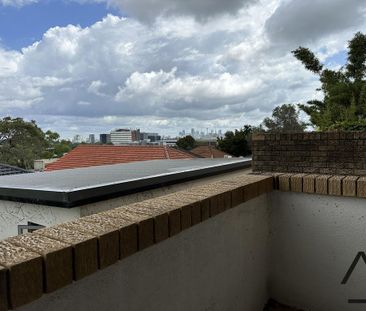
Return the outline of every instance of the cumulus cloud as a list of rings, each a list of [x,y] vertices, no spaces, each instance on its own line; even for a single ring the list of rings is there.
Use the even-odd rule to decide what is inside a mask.
[[[285,103],[297,103],[322,96],[314,90],[319,86],[318,82],[291,54],[291,45],[297,37],[288,30],[285,34],[278,31],[281,27],[279,12],[298,4],[298,0],[287,1],[267,0],[236,11],[235,15],[223,14],[202,23],[194,16],[177,16],[167,15],[158,17],[154,23],[150,25],[129,17],[124,18],[111,15],[85,29],[79,26],[55,27],[48,30],[39,41],[19,51],[0,50],[0,109],[3,114],[19,115],[38,120],[42,126],[52,128],[66,135],[73,133],[104,132],[118,126],[135,127],[172,134],[183,128],[237,128],[249,123],[258,124],[277,105]],[[354,21],[362,12],[360,6],[349,15],[350,25],[343,23],[344,32],[326,30],[318,34],[310,29],[309,34],[313,33],[316,43],[312,47],[324,59],[344,49],[344,44],[352,35]],[[283,13],[283,23],[296,29],[298,20],[301,26],[301,16],[293,20],[285,14],[296,13],[296,9]],[[181,6],[195,6],[199,2],[181,1]],[[303,14],[310,15],[313,9],[302,7]],[[306,45],[310,39],[304,35],[300,44]],[[358,27],[364,30],[363,21],[359,21]],[[190,14],[187,7],[182,10]],[[285,43],[279,46],[280,41]]]
[[[154,21],[158,16],[177,15],[179,16],[184,15],[193,16],[201,21],[211,17],[226,13],[232,14],[235,13],[245,5],[255,2],[255,0],[228,0],[224,1],[220,0],[184,0],[186,1],[178,0],[157,0],[153,1],[149,0],[106,0],[111,5],[119,7],[121,11],[126,12],[130,15],[145,21]]]
[[[313,0],[312,2],[300,0],[283,1],[266,23],[266,29],[272,41],[277,44],[292,45],[296,45],[315,42],[319,39],[331,34],[342,32],[350,28],[358,27],[364,23],[366,8],[366,2],[363,0]]]

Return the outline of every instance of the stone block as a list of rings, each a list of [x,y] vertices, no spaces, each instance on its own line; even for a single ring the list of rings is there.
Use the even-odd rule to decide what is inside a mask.
[[[290,191],[290,179],[293,174],[283,174],[278,176],[279,190],[282,191]]]
[[[315,191],[315,179],[316,179],[318,175],[312,174],[311,174],[303,177],[303,192],[306,193],[314,193]]]
[[[122,259],[131,255],[138,251],[138,228],[137,223],[132,222],[125,219],[116,215],[110,216],[109,212],[103,212],[82,218],[86,221],[90,221],[89,220],[93,221],[97,218],[102,220],[107,223],[114,226],[119,229],[120,243],[119,247],[120,251],[119,258]]]
[[[342,181],[344,177],[345,176],[333,176],[328,179],[328,194],[330,195],[334,195],[341,196],[342,194]]]
[[[359,197],[366,198],[366,177],[364,176],[362,177],[360,177],[357,181],[357,196]]]
[[[40,235],[36,233],[32,234],[28,233],[7,239],[7,241],[14,245],[25,248],[33,252],[43,256],[44,270],[45,292],[48,293],[52,292],[65,286],[72,283],[73,279],[73,270],[72,249],[71,245]]]
[[[7,288],[8,290],[9,308],[14,309],[38,299],[43,295],[43,259],[41,255],[28,250],[25,248],[16,246],[6,241],[0,241],[0,265],[8,269],[8,284]],[[4,282],[4,269],[2,269],[1,278],[2,278],[1,282]]]
[[[118,261],[120,252],[119,248],[120,244],[119,237],[119,232],[118,228],[96,217],[95,218],[86,220],[82,218],[78,220],[64,224],[65,227],[69,229],[84,232],[90,234],[94,236],[98,239],[98,265],[99,269],[102,269],[113,264]]]
[[[332,176],[328,175],[318,175],[315,179],[315,192],[318,194],[328,194],[328,179]]]
[[[143,215],[138,213],[135,213],[125,209],[124,207],[121,207],[105,212],[112,217],[114,216],[122,218],[133,223],[136,223],[138,227],[138,245],[139,251],[153,245],[154,243],[154,219],[147,215]]]
[[[36,233],[71,245],[73,249],[74,280],[79,280],[87,276],[96,272],[98,268],[98,242],[96,237],[88,233],[80,231],[69,229],[63,225],[57,225],[57,226],[41,229]]]
[[[303,192],[303,178],[307,175],[305,174],[295,174],[290,177],[290,185],[291,191],[296,192]]]
[[[357,190],[357,179],[360,177],[356,176],[346,176],[342,181],[342,195],[345,196],[349,196],[353,197],[356,196]]]
[[[5,267],[1,266],[0,267],[0,311],[4,311],[8,310],[8,297],[7,282],[8,284],[7,277],[8,271]]]

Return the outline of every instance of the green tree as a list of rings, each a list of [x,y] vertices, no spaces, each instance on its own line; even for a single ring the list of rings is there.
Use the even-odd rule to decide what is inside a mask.
[[[232,131],[227,131],[222,139],[220,136],[217,140],[218,149],[237,157],[242,156],[246,156],[251,154],[250,145],[250,139],[253,128],[249,125],[245,125],[244,128],[238,130]]]
[[[263,120],[262,125],[270,132],[302,132],[306,129],[307,125],[306,123],[299,120],[299,112],[294,105],[290,104],[284,104],[273,109],[271,118],[268,117]]]
[[[178,139],[176,145],[180,148],[187,150],[190,150],[197,146],[196,140],[190,135],[188,135],[184,137]]]
[[[43,155],[44,158],[51,158],[60,157],[64,155],[66,153],[72,150],[73,146],[71,142],[68,140],[63,140],[65,139],[60,140],[60,136],[57,132],[53,132],[49,130],[45,133],[45,137],[47,142],[47,147]]]
[[[325,69],[313,52],[306,48],[300,47],[292,52],[295,57],[302,62],[305,68],[318,75],[321,83],[321,90],[324,96],[323,100],[312,100],[304,104],[299,105],[300,109],[309,115],[311,123],[320,130],[326,130],[334,128],[343,129],[366,129],[366,83],[365,79],[366,69],[366,36],[359,31],[348,43],[348,56],[346,65],[338,70]]]
[[[0,120],[0,162],[28,169],[33,168],[33,161],[41,156],[47,146],[47,141],[43,132],[36,124],[33,120],[29,122],[25,121],[21,118],[16,118],[6,117]]]

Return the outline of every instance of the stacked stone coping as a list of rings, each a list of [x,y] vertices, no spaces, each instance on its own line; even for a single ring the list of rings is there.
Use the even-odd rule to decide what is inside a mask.
[[[38,299],[45,293],[50,293],[94,273],[98,270],[109,266],[126,257],[155,244],[165,240],[183,231],[242,203],[273,190],[273,180],[272,176],[256,175],[241,175],[228,180],[224,180],[132,204],[89,216],[80,219],[0,241],[0,311],[14,309]]]
[[[352,197],[366,198],[366,176],[325,175],[317,174],[291,173],[262,173],[262,175],[272,176],[274,183],[274,189],[284,191],[301,192],[305,193],[327,195]]]

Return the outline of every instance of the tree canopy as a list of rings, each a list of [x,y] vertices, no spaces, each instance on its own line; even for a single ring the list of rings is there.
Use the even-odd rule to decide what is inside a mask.
[[[47,148],[44,153],[43,157],[46,158],[52,158],[64,156],[63,155],[68,152],[71,151],[74,146],[73,145],[69,140],[61,139],[60,141],[60,136],[57,132],[53,132],[49,130],[45,133],[45,137],[47,142]]]
[[[6,117],[0,120],[0,162],[29,169],[29,168],[33,168],[33,162],[35,158],[40,158],[42,154],[47,146],[47,142],[45,138],[45,135],[41,129],[37,126],[35,121],[26,122],[21,118],[16,118]]]
[[[305,130],[308,125],[304,122],[299,121],[299,111],[297,110],[295,105],[289,104],[284,104],[275,108],[272,113],[272,118],[268,117],[263,120],[262,124],[266,129],[267,131],[272,132],[301,132]]]
[[[351,130],[366,129],[366,82],[365,78],[366,70],[366,36],[359,31],[348,43],[348,55],[346,65],[338,70],[326,69],[312,51],[304,47],[300,47],[292,52],[295,57],[302,62],[305,68],[318,75],[321,83],[321,90],[324,95],[323,100],[311,100],[304,104],[299,105],[300,109],[309,115],[311,123],[320,130],[337,129]]]
[[[180,148],[187,150],[191,150],[192,149],[196,146],[196,140],[190,135],[188,135],[184,137],[178,139],[176,145]]]
[[[246,156],[251,154],[250,145],[250,138],[253,128],[249,125],[245,125],[244,128],[238,130],[232,131],[227,131],[224,137],[219,137],[217,140],[217,145],[218,149],[237,157],[242,156]]]
[[[6,117],[0,120],[0,163],[4,163],[28,169],[33,169],[34,159],[58,157],[71,150],[71,142],[64,140],[59,140],[59,134],[51,131],[43,132],[37,125],[35,121],[26,121],[21,118],[16,118]]]

